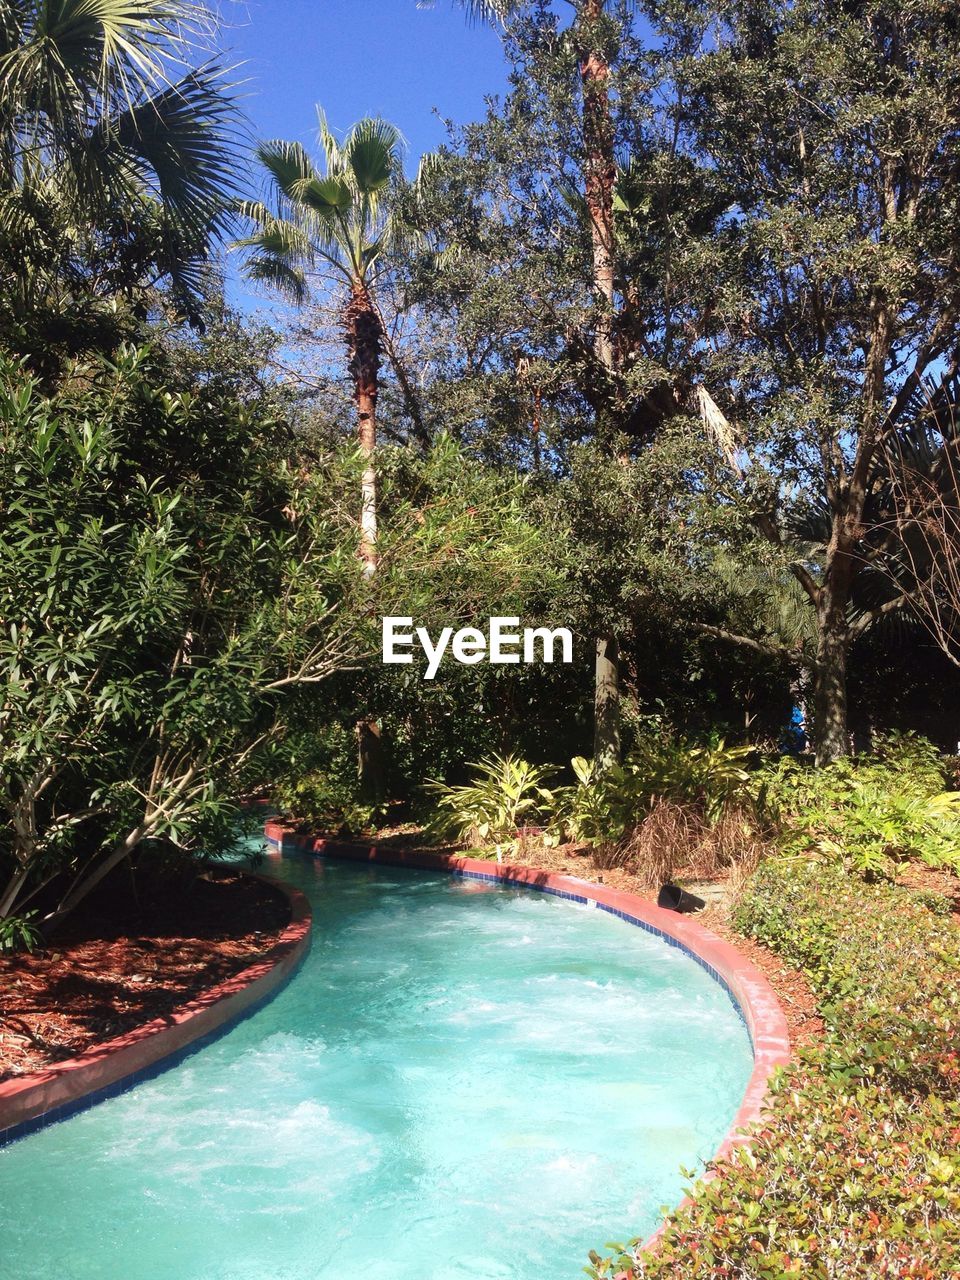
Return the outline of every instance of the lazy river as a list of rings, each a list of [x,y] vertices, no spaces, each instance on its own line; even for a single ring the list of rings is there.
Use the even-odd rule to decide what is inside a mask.
[[[446,875],[294,857],[265,867],[309,895],[314,917],[312,948],[300,970],[269,1004],[178,1065],[118,1096],[0,1150],[0,1279],[5,1280],[534,1280],[575,1280],[590,1248],[647,1233],[683,1192],[681,1169],[711,1156],[732,1122],[753,1066],[748,1032],[725,990],[686,953],[614,916],[545,894]]]

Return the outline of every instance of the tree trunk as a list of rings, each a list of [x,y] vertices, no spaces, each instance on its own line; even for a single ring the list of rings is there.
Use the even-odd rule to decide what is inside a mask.
[[[619,672],[617,639],[611,634],[599,637],[596,641],[594,758],[596,768],[602,771],[620,762],[619,707]]]
[[[816,663],[814,669],[814,711],[813,738],[817,766],[823,766],[849,753],[847,725],[847,658],[849,642],[844,621],[833,613],[819,620],[819,628]]]
[[[585,198],[590,221],[592,252],[592,282],[597,312],[593,344],[596,363],[606,372],[607,395],[612,395],[617,363],[614,338],[615,258],[613,204],[616,175],[615,141],[609,94],[610,67],[597,46],[595,25],[603,15],[603,0],[582,0],[575,25],[582,93]],[[619,717],[619,677],[616,635],[609,633],[597,638],[596,647],[594,755],[597,768],[604,769],[620,761]]]
[[[348,369],[354,384],[359,448],[364,460],[361,478],[360,551],[365,576],[372,579],[377,569],[377,475],[375,461],[377,434],[376,418],[383,333],[381,321],[365,284],[358,281],[354,286],[344,317],[344,326],[349,357]],[[375,804],[383,798],[385,791],[385,774],[380,725],[375,719],[359,720],[357,725],[358,769],[361,793],[366,801]]]
[[[368,804],[376,805],[383,800],[386,792],[385,769],[385,756],[380,724],[374,720],[363,720],[357,724],[358,758],[358,769],[362,799]]]
[[[616,176],[615,142],[609,95],[610,69],[601,51],[596,48],[594,24],[602,17],[603,0],[584,0],[577,21],[577,30],[583,103],[584,165],[585,198],[590,220],[593,266],[593,287],[598,310],[594,339],[594,353],[599,364],[611,375],[615,371],[616,358],[613,334],[615,286],[615,266],[613,201]]]
[[[358,282],[354,288],[344,316],[344,326],[349,357],[348,368],[353,381],[357,414],[358,442],[364,461],[361,483],[360,551],[366,577],[373,576],[377,566],[377,477],[374,459],[377,435],[376,419],[382,335],[381,322],[365,285]]]

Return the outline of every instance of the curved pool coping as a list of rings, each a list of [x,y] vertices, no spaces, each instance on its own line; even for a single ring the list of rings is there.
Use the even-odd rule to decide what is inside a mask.
[[[308,899],[300,891],[267,876],[253,876],[283,893],[290,905],[290,921],[264,958],[203,992],[175,1010],[46,1069],[0,1083],[0,1147],[117,1094],[174,1065],[259,1009],[294,975],[310,946],[311,912]]]
[[[662,938],[694,959],[725,989],[746,1024],[753,1050],[754,1067],[735,1117],[712,1162],[724,1161],[737,1147],[748,1147],[755,1140],[750,1130],[761,1120],[773,1072],[789,1063],[791,1055],[787,1021],[773,989],[760,971],[731,945],[690,917],[665,910],[639,895],[544,869],[502,864],[462,856],[409,851],[397,848],[344,842],[300,833],[273,820],[263,826],[266,839],[281,855],[288,851],[379,865],[446,872],[461,877],[523,886],[601,909]],[[665,1221],[640,1245],[640,1252],[651,1250],[668,1226]],[[700,1176],[706,1182],[717,1175],[712,1169]],[[687,1196],[678,1208],[690,1202]]]

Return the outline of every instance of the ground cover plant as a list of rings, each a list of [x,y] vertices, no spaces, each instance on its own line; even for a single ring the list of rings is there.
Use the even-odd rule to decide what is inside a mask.
[[[668,1215],[666,1230],[655,1251],[638,1254],[622,1246],[592,1259],[590,1275],[654,1278],[777,1280],[790,1276],[843,1280],[885,1276],[908,1280],[938,1280],[960,1269],[960,1164],[956,1157],[960,1123],[960,1058],[957,1029],[960,1022],[960,930],[947,902],[933,895],[926,901],[899,887],[852,880],[842,869],[797,857],[767,862],[751,881],[738,908],[738,926],[807,974],[819,996],[828,1032],[822,1045],[804,1051],[775,1084],[769,1110],[751,1145],[715,1167],[718,1178],[692,1187],[693,1204]]]

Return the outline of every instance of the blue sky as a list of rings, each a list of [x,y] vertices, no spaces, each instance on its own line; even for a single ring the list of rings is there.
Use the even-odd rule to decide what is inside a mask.
[[[228,26],[222,38],[243,66],[245,108],[257,137],[299,140],[312,148],[315,137],[315,104],[322,104],[333,129],[342,130],[364,115],[381,115],[399,127],[409,142],[408,172],[414,173],[419,156],[444,140],[444,128],[436,113],[462,123],[482,116],[485,96],[505,89],[505,68],[497,34],[485,26],[468,24],[463,13],[449,0],[438,0],[433,10],[418,10],[415,0],[239,0],[222,8]],[[228,296],[233,304],[248,307],[258,304],[237,281],[233,262]]]

